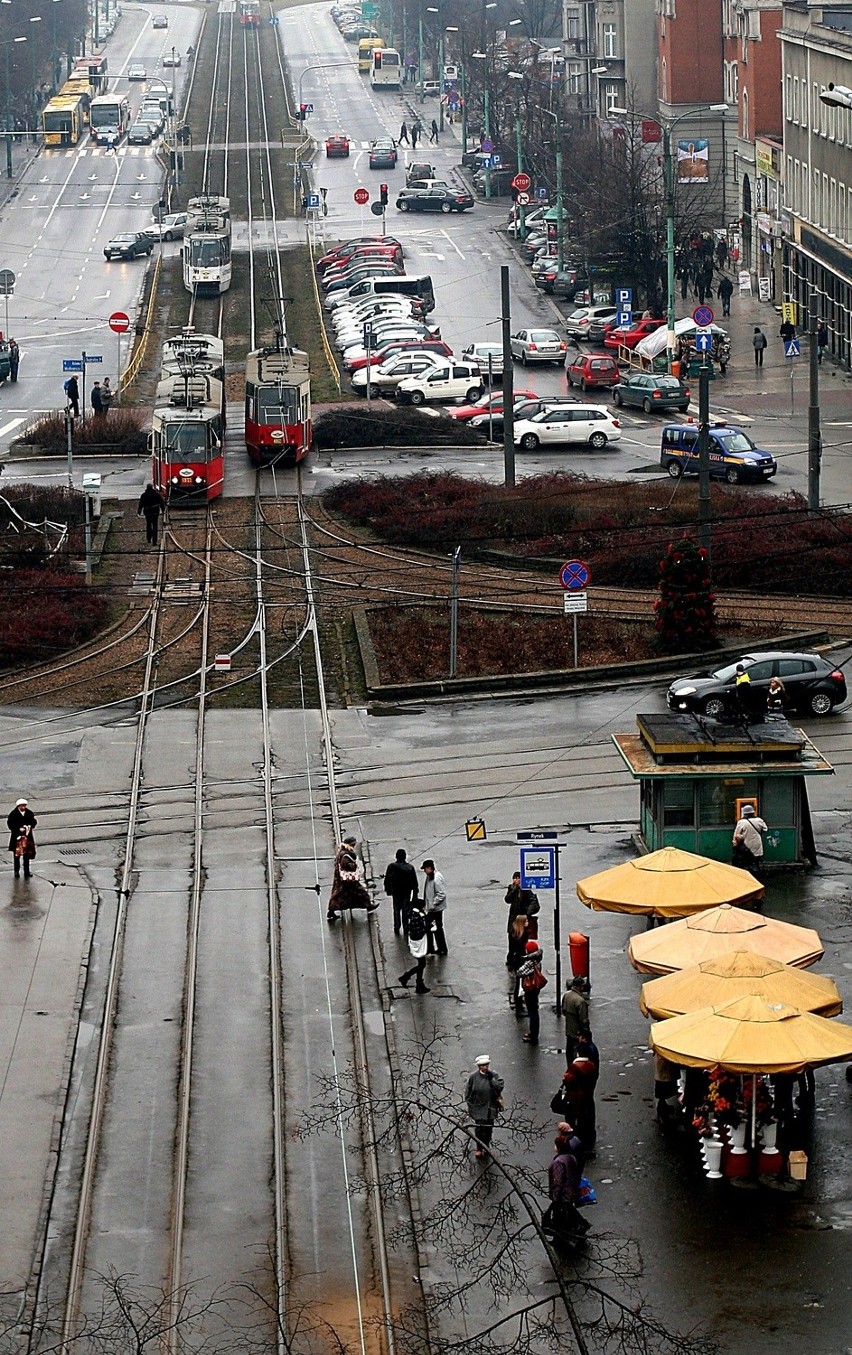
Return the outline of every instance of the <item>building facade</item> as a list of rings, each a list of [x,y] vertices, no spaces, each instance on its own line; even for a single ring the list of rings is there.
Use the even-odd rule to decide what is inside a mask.
[[[724,103],[722,13],[720,0],[656,0],[658,52],[658,101],[661,121],[670,127],[673,145],[699,146],[706,161],[706,177],[695,176],[695,184],[686,184],[680,174],[677,189],[678,199],[690,220],[706,229],[716,229],[727,223],[729,215],[727,166],[730,153],[727,113],[710,107]]]

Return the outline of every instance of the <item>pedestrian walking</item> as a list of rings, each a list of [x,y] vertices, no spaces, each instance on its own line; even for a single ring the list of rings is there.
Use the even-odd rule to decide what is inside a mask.
[[[427,994],[431,990],[424,984],[424,972],[428,950],[427,943],[428,925],[425,913],[420,906],[419,901],[415,899],[408,912],[407,921],[407,937],[410,954],[415,961],[414,966],[400,975],[398,981],[402,986],[407,988],[411,978],[416,976],[416,993]]]
[[[64,382],[64,391],[66,395],[68,404],[71,409],[73,417],[79,417],[80,412],[79,397],[79,387],[76,375],[71,377]]]
[[[716,347],[716,354],[719,365],[721,375],[726,376],[731,354],[731,346],[730,339],[726,336],[719,336]]]
[[[690,271],[688,266],[684,266],[681,271],[680,277],[681,285],[681,296],[683,300],[686,300],[688,294],[690,278]]]
[[[438,144],[439,140],[439,130],[437,121],[433,118],[431,122],[430,143]]]
[[[571,1152],[571,1139],[563,1132],[558,1133],[554,1141],[555,1152],[549,1168],[548,1177],[550,1207],[542,1221],[544,1231],[552,1234],[555,1240],[566,1240],[586,1235],[591,1225],[582,1217],[577,1206],[580,1189],[581,1169],[575,1154]]]
[[[110,378],[104,379],[101,389],[101,402],[103,417],[107,416],[114,398],[114,393],[111,387]]]
[[[20,351],[16,340],[12,337],[9,341],[10,373],[10,379],[12,383],[17,382],[20,362]]]
[[[478,1145],[475,1152],[477,1158],[484,1158],[491,1145],[494,1125],[499,1111],[503,1109],[502,1096],[505,1081],[490,1069],[490,1056],[482,1054],[476,1058],[476,1071],[469,1076],[464,1097],[474,1126],[474,1132]]]
[[[540,903],[534,891],[527,888],[522,888],[520,872],[515,872],[505,895],[505,901],[509,906],[507,921],[507,937],[511,937],[513,922],[518,915],[523,914],[528,920],[528,937],[535,939],[538,935],[538,915],[540,911]],[[510,942],[507,952],[506,964],[509,969],[513,967],[512,947]]]
[[[150,544],[157,546],[158,534],[158,522],[160,513],[164,511],[166,506],[164,498],[152,483],[148,483],[138,502],[137,516],[144,516],[146,527],[146,541]]]
[[[580,976],[566,982],[566,991],[563,995],[561,1006],[565,1027],[566,1053],[566,1065],[572,1064],[577,1053],[577,1038],[582,1031],[589,1029],[589,1021],[588,1004],[582,992],[584,981]]]
[[[540,1029],[539,1003],[541,990],[547,983],[547,979],[542,970],[543,953],[536,938],[526,941],[524,958],[517,971],[529,1018],[529,1030],[523,1037],[524,1042],[538,1046]]]
[[[750,674],[742,663],[736,665],[735,674],[735,693],[738,711],[741,719],[747,722],[753,711]]]
[[[96,380],[93,385],[90,398],[93,412],[95,417],[101,417],[103,414],[103,407],[102,403],[100,382]]]
[[[826,321],[824,319],[819,322],[816,333],[818,364],[821,365],[824,353],[829,341],[829,333]],[[16,379],[13,375],[12,380]]]
[[[401,125],[398,137],[398,141],[400,144],[404,142],[406,145],[410,144],[408,127],[406,121],[404,120]]]
[[[429,954],[448,955],[448,950],[444,930],[444,916],[447,904],[447,897],[443,875],[435,869],[434,860],[428,859],[423,861],[421,868],[426,876],[424,883],[422,894],[429,930],[427,938]]]
[[[746,804],[742,807],[741,816],[736,825],[732,839],[732,864],[747,870],[756,875],[760,876],[764,855],[764,842],[763,837],[769,826],[757,815],[753,805]]]
[[[704,304],[706,299],[707,289],[706,278],[704,272],[697,272],[695,282],[697,298],[700,305]]]
[[[422,132],[422,126],[418,118],[416,119],[411,128],[411,141],[412,149],[416,149],[418,141]]]
[[[795,324],[791,321],[786,319],[783,320],[779,329],[779,334],[784,344],[788,343],[795,338],[796,332]]]
[[[786,689],[781,679],[777,676],[773,676],[770,680],[766,698],[767,711],[777,715],[783,712],[785,702],[787,698]]]
[[[408,911],[418,896],[418,881],[415,868],[408,862],[406,850],[401,848],[396,851],[395,860],[388,865],[384,878],[384,889],[386,894],[392,898],[393,904],[394,931],[397,935],[401,931],[408,937]]]
[[[728,258],[728,245],[726,240],[721,238],[717,241],[716,248],[716,260],[718,268],[721,270],[725,268]]]
[[[6,819],[10,835],[8,850],[13,854],[14,873],[16,877],[20,877],[22,861],[24,878],[30,878],[30,862],[36,857],[36,847],[33,834],[38,821],[29,807],[27,799],[22,797],[16,801],[15,806]]]
[[[764,352],[767,346],[767,340],[765,335],[759,326],[754,326],[752,341],[754,352],[755,366],[762,369]]]
[[[335,859],[332,887],[328,905],[327,920],[332,923],[336,921],[337,915],[347,909],[363,909],[373,912],[379,905],[371,900],[362,878],[363,871],[356,853],[357,839],[351,836],[345,839],[338,849]]]
[[[730,317],[731,311],[731,300],[734,290],[732,281],[726,273],[722,278],[717,289],[717,294],[722,302],[722,313],[723,317]]]

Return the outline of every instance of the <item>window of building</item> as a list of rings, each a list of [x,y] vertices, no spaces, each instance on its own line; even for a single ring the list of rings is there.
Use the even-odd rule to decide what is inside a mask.
[[[583,92],[583,69],[581,65],[576,63],[570,63],[567,70],[567,84],[569,93],[578,94]]]
[[[742,135],[744,140],[750,140],[750,112],[748,90],[744,89],[742,97]]]
[[[617,45],[617,26],[614,24],[604,24],[602,29],[603,33],[603,54],[604,58],[615,58],[618,56]]]
[[[661,62],[660,73],[660,85],[661,97],[664,102],[668,102],[668,83],[667,62],[665,56]]]
[[[800,123],[803,129],[807,129],[809,124],[808,107],[807,82],[802,78],[800,91]],[[797,103],[799,96],[797,95]],[[796,83],[799,83],[797,78]]]
[[[830,230],[830,204],[829,183],[827,174],[822,174],[822,208],[821,223],[824,229]]]
[[[603,106],[606,114],[609,115],[612,108],[619,106],[621,102],[619,84],[608,82],[602,85],[602,96]]]

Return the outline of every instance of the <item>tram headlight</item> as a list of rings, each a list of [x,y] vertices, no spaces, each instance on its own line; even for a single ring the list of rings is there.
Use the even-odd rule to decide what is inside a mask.
[[[195,479],[195,484],[200,485],[204,484],[204,480],[202,476],[196,475],[194,479]]]

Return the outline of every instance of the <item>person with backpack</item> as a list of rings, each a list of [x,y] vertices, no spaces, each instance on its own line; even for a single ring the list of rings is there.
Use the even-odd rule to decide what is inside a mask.
[[[415,898],[408,912],[407,925],[407,936],[410,953],[416,964],[398,977],[400,985],[407,988],[411,978],[416,976],[416,993],[425,994],[430,992],[423,979],[428,949],[427,937],[428,927],[426,916],[421,907],[419,901]]]
[[[79,391],[79,387],[76,375],[71,377],[64,382],[64,391],[66,395],[68,404],[71,409],[72,415],[75,419],[80,416]]]

